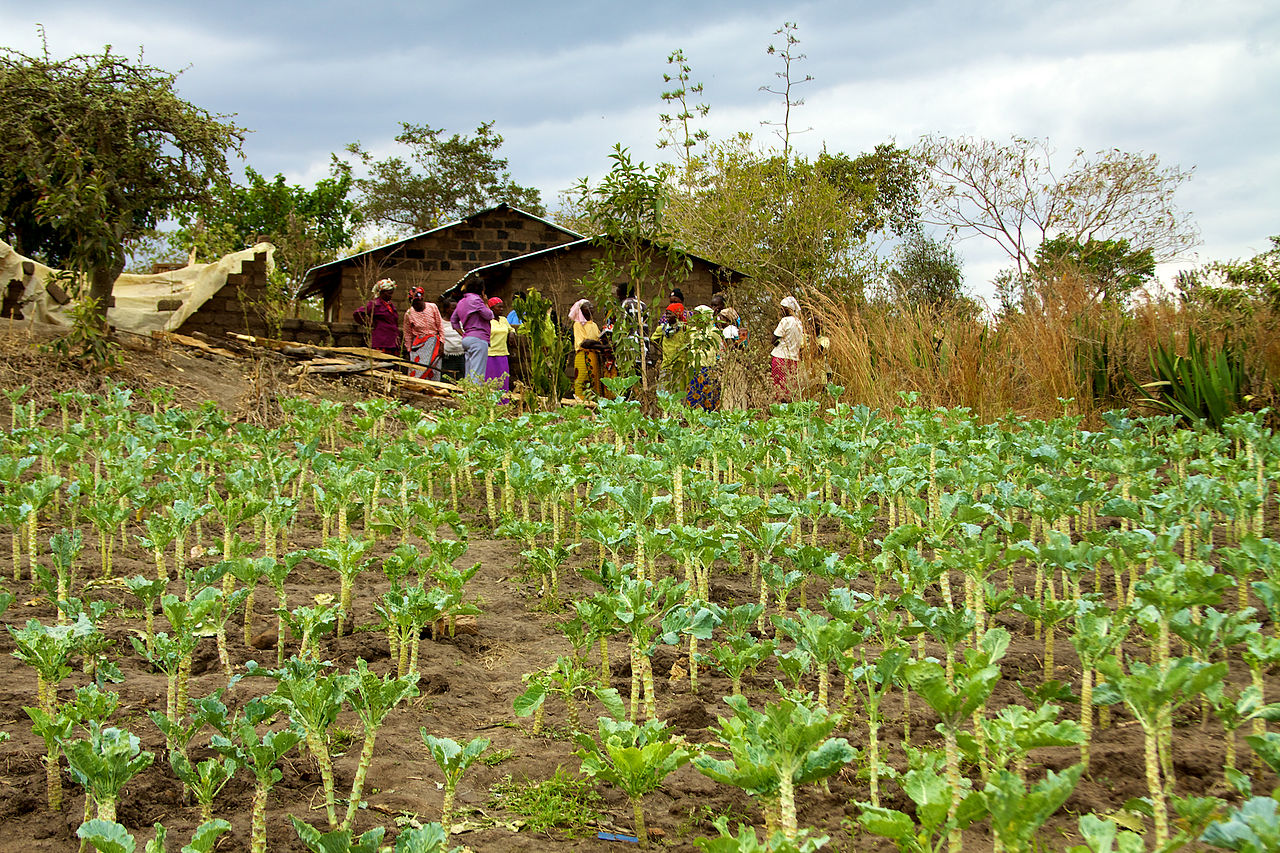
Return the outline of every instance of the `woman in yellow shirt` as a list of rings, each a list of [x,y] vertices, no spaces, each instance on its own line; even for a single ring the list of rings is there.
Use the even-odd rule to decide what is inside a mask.
[[[513,328],[507,318],[498,309],[503,303],[500,297],[491,297],[486,304],[493,313],[493,318],[490,322],[490,335],[485,377],[486,382],[497,379],[501,380],[501,387],[505,391],[510,389],[508,338]]]
[[[574,358],[575,373],[574,382],[574,396],[579,399],[586,399],[588,389],[597,397],[601,396],[603,389],[600,377],[600,358],[604,345],[601,341],[601,330],[592,317],[592,307],[589,300],[581,299],[573,305],[569,312],[569,319],[573,322]]]

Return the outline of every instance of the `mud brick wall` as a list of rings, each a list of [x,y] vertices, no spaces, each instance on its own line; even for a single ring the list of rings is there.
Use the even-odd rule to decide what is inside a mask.
[[[227,332],[264,336],[270,333],[259,309],[255,304],[267,290],[266,253],[260,253],[251,260],[242,262],[240,272],[229,275],[225,285],[186,320],[177,331],[183,334],[201,332],[214,339],[224,338]]]
[[[591,273],[593,262],[603,256],[603,248],[590,244],[582,245],[511,265],[505,276],[492,277],[487,286],[488,294],[499,296],[510,306],[514,292],[535,288],[544,296],[552,300],[559,316],[564,319],[571,305],[580,298],[592,296],[583,290],[579,282]],[[669,280],[683,290],[686,307],[709,303],[712,293],[724,286],[714,267],[695,258],[691,270],[680,269]],[[667,292],[655,299],[646,288],[645,301],[656,301],[660,307],[666,304]],[[597,314],[604,316],[612,306],[612,299],[608,306],[598,306]],[[625,277],[619,277],[618,282],[626,281]],[[661,261],[655,259],[655,268]]]
[[[498,209],[479,214],[454,226],[436,231],[388,248],[387,252],[374,251],[343,265],[340,285],[325,303],[326,318],[332,323],[350,323],[354,310],[370,300],[372,284],[385,277],[398,282],[393,301],[401,312],[408,306],[408,289],[417,286],[423,287],[429,300],[436,300],[445,291],[451,288],[468,272],[479,267],[573,241],[576,237],[540,220],[510,209]]]

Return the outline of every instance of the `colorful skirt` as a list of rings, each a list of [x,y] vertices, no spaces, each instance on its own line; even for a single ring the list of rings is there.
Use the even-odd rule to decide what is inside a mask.
[[[575,375],[573,384],[575,397],[586,400],[588,391],[598,398],[603,390],[600,375],[600,354],[596,351],[585,349],[580,349],[575,352],[574,364],[575,368]]]
[[[686,402],[688,406],[701,408],[706,411],[716,411],[720,405],[721,383],[718,367],[708,366],[700,369],[689,382]]]
[[[485,378],[486,382],[497,379],[501,379],[501,386],[504,391],[510,390],[509,355],[490,355],[487,357]]]
[[[796,360],[785,359],[771,356],[771,372],[777,400],[787,402],[791,401],[798,386],[800,361]]]
[[[409,356],[411,361],[417,364],[424,365],[425,369],[418,371],[410,371],[411,376],[436,381],[441,380],[442,344],[439,337],[434,335],[417,337],[413,340]]]

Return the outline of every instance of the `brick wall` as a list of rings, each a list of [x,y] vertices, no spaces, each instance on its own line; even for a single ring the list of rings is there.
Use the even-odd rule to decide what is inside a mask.
[[[466,221],[403,243],[385,253],[375,250],[342,266],[340,287],[326,306],[326,317],[332,322],[349,322],[355,309],[372,299],[371,287],[378,279],[391,278],[399,284],[393,300],[401,312],[408,306],[408,290],[415,286],[423,287],[429,300],[434,300],[457,283],[467,272],[482,266],[570,242],[576,238],[541,221],[509,209],[500,209],[479,214]]]
[[[268,328],[259,310],[253,304],[266,289],[266,253],[260,253],[252,259],[242,263],[240,272],[229,275],[225,285],[185,321],[177,331],[183,334],[201,332],[215,339],[224,338],[227,331],[256,335],[268,335]]]

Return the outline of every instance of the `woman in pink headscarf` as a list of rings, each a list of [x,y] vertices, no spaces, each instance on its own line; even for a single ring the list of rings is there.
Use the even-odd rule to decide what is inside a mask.
[[[587,399],[588,388],[596,398],[602,395],[603,389],[600,377],[600,355],[606,348],[601,339],[601,330],[593,320],[591,303],[585,299],[581,299],[572,306],[568,316],[573,323],[574,357],[575,374],[574,383],[574,396],[579,399]]]

